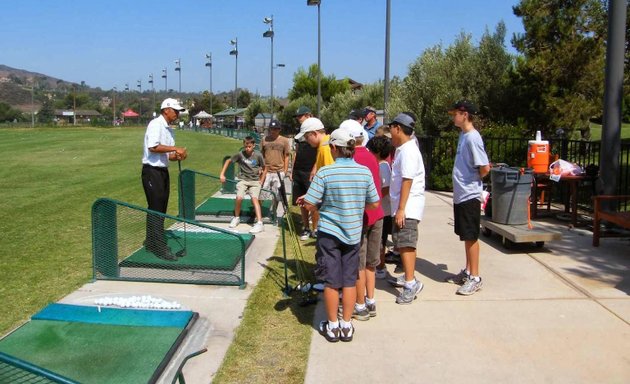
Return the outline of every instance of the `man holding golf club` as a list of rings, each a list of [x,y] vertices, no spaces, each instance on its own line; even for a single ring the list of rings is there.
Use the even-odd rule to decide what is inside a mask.
[[[141,178],[149,210],[166,213],[168,204],[170,189],[170,181],[168,169],[169,161],[180,161],[186,159],[187,155],[186,147],[175,147],[174,132],[169,126],[178,119],[179,113],[185,110],[176,99],[168,98],[161,103],[161,114],[148,124],[144,139],[144,146],[142,162],[143,164]],[[153,214],[147,214],[146,227],[145,249],[163,260],[173,261],[177,259],[166,243],[164,235],[164,217]]]

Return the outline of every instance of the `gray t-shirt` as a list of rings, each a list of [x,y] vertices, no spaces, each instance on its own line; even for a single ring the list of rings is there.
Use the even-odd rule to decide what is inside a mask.
[[[255,150],[248,158],[243,150],[241,151],[231,157],[231,162],[235,163],[239,165],[239,179],[249,181],[255,181],[260,179],[260,171],[265,165],[264,159],[261,153]]]
[[[489,164],[488,158],[484,146],[483,141],[478,131],[474,129],[466,133],[460,133],[458,141],[457,150],[452,176],[453,186],[453,203],[458,204],[475,198],[481,201],[481,196],[483,189],[482,179],[480,177],[478,168]]]

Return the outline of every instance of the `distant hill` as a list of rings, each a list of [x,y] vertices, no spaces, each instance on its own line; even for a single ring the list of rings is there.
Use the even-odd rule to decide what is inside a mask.
[[[34,101],[35,107],[37,110],[41,104],[41,95],[47,91],[52,91],[71,87],[73,83],[43,74],[15,68],[0,64],[0,101],[23,111],[30,111],[31,107],[31,88],[34,84],[37,94]]]

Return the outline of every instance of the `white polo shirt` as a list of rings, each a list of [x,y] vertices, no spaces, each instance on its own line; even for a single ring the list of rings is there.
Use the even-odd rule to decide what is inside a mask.
[[[152,148],[160,144],[168,146],[175,146],[174,133],[166,121],[164,116],[160,115],[148,124],[144,139],[144,145],[142,163],[157,167],[168,167],[169,162],[168,157],[168,153],[155,153],[150,151],[149,148]]]

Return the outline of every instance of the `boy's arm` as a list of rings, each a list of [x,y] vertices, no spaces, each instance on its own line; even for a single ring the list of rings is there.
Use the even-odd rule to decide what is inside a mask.
[[[490,166],[488,165],[483,165],[485,166],[480,166],[478,169],[480,177],[482,180],[490,171]]]
[[[263,166],[265,167],[261,167],[260,181],[261,185],[263,184],[267,174],[267,166]]]
[[[405,216],[405,208],[410,192],[413,180],[409,179],[403,178],[402,183],[400,194],[400,200],[398,208],[395,217],[395,221],[396,225],[400,228],[404,228]]]
[[[220,179],[221,183],[225,183],[226,179],[225,177],[225,173],[228,167],[231,162],[231,159],[226,159],[226,160],[220,174]]]

